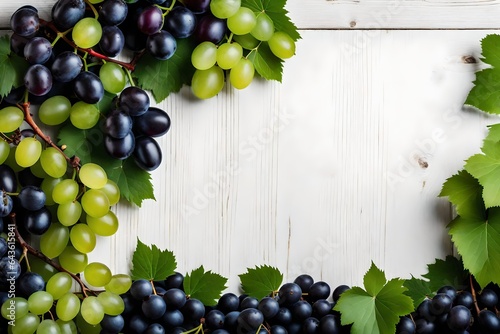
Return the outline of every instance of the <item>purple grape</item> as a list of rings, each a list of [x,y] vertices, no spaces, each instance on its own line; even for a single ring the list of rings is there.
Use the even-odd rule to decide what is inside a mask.
[[[108,25],[113,26],[121,24],[126,19],[128,12],[128,7],[126,2],[122,0],[105,0],[102,4],[99,10],[99,19],[104,25]]]
[[[13,12],[15,13],[11,16],[10,23],[11,29],[17,34],[24,37],[33,35],[38,31],[39,27],[39,19],[37,11],[32,8],[28,7],[23,7]]]
[[[161,149],[157,142],[153,138],[146,136],[136,138],[135,148],[133,153],[134,159],[137,165],[142,169],[148,171],[152,171],[156,169],[161,163],[162,157]]]
[[[136,145],[134,136],[130,131],[125,137],[117,139],[112,137],[108,135],[105,136],[104,145],[106,150],[110,156],[116,159],[122,160],[128,158],[133,154]]]
[[[85,13],[85,4],[84,0],[58,0],[54,5],[51,12],[52,18],[54,23],[59,30],[63,31],[67,30],[71,28],[79,21],[84,17]]]
[[[99,42],[99,46],[103,54],[109,57],[114,57],[118,55],[123,50],[125,43],[125,37],[121,29],[115,26],[104,26],[102,29],[102,36]]]
[[[52,54],[52,46],[50,42],[46,38],[42,37],[35,37],[28,41],[25,46],[23,51],[25,59],[31,64],[43,64],[49,60]]]
[[[164,30],[160,31],[147,37],[146,48],[151,55],[156,58],[160,60],[167,60],[173,56],[177,48],[177,43],[175,38],[168,32]]]
[[[82,101],[89,104],[93,104],[97,103],[101,100],[104,95],[104,89],[101,81],[97,75],[88,71],[84,71],[79,73],[73,82],[73,87],[75,95]]]
[[[173,8],[168,14],[165,18],[164,23],[164,29],[168,31],[176,38],[185,38],[190,36],[194,33],[196,26],[196,18],[192,11],[187,8],[182,6],[178,6]]]
[[[83,67],[83,63],[81,57],[73,52],[69,51],[65,51],[57,55],[52,64],[51,69],[52,74],[54,79],[60,82],[69,82],[76,78],[81,71]]]
[[[139,15],[137,21],[138,30],[147,35],[151,35],[155,33],[159,32],[163,24],[163,14],[160,8],[156,6],[147,6]]]
[[[24,77],[24,83],[27,90],[32,94],[36,96],[42,96],[48,93],[52,87],[53,81],[52,75],[49,69],[43,65],[39,64],[36,64],[29,67]]]
[[[205,15],[199,20],[196,28],[194,34],[198,42],[210,41],[215,44],[219,44],[224,38],[227,32],[227,26],[225,20],[217,18],[211,14],[207,14],[209,15]]]

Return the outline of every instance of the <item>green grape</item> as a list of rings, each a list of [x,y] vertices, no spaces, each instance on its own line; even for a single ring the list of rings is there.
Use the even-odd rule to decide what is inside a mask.
[[[110,282],[106,285],[105,286],[105,290],[119,295],[126,293],[130,288],[132,284],[132,280],[130,276],[125,274],[116,274],[111,277],[111,278]]]
[[[52,126],[60,124],[67,120],[70,114],[71,107],[71,103],[69,99],[64,96],[59,96],[61,95],[51,97],[44,101],[40,106],[38,112],[38,116],[43,124]]]
[[[41,155],[40,158],[36,163],[29,167],[33,175],[39,178],[44,179],[48,177],[50,177],[45,171],[42,166],[41,161]],[[42,153],[43,155],[43,150]]]
[[[81,310],[80,312],[74,320],[79,330],[79,333],[92,334],[101,334],[101,328],[100,324],[94,325],[89,324],[84,318],[83,318]]]
[[[113,316],[123,313],[125,307],[123,299],[117,294],[107,291],[103,291],[105,292],[100,293],[97,298],[103,307],[105,314]]]
[[[40,322],[40,323],[37,329],[36,334],[60,334],[61,332],[59,325],[54,320],[50,319],[45,319]]]
[[[71,226],[77,223],[82,213],[82,209],[81,204],[77,201],[72,201],[74,202],[69,202],[61,204],[57,207],[57,217],[60,223],[65,226]]]
[[[251,33],[257,40],[264,41],[268,41],[272,36],[274,32],[274,24],[272,20],[265,12],[262,12],[257,15],[257,19],[255,27],[252,29]]]
[[[96,125],[99,119],[100,114],[98,110],[95,105],[86,103],[82,101],[77,101],[72,107],[70,113],[70,120],[73,125],[77,128],[85,130],[91,128]]]
[[[6,300],[1,306],[1,314],[3,318],[9,320],[9,321],[21,318],[26,315],[29,311],[28,302],[25,298],[19,297],[14,297]]]
[[[49,206],[54,205],[55,203],[52,196],[53,194],[53,190],[56,185],[62,181],[63,180],[59,178],[53,179],[55,178],[46,178],[42,181],[41,188],[44,192],[46,195],[46,205]]]
[[[15,153],[17,150],[17,146],[12,146],[8,156],[5,162],[4,163],[13,169],[14,172],[18,172],[24,169],[24,168],[18,165],[15,158]]]
[[[40,318],[36,315],[31,313],[27,314],[21,318],[17,319],[15,323],[15,326],[11,326],[12,332],[12,334],[34,334],[38,327],[40,322]]]
[[[7,133],[14,131],[20,127],[24,119],[24,115],[22,110],[17,107],[12,106],[8,106],[0,110],[0,132]]]
[[[241,58],[239,62],[230,70],[229,77],[232,86],[238,89],[243,89],[247,87],[253,81],[255,69],[253,63],[249,60],[245,58]]]
[[[115,63],[111,62],[107,62],[102,65],[99,71],[99,77],[102,83],[105,90],[111,93],[116,94],[120,93],[124,89],[127,82],[127,78],[125,73],[121,66]]]
[[[68,273],[64,272],[58,272],[48,280],[46,286],[45,290],[53,296],[54,300],[57,300],[70,291],[73,284],[73,279]]]
[[[72,31],[72,38],[76,45],[82,48],[91,48],[96,45],[97,45],[101,38],[102,34],[102,29],[101,25],[97,19],[90,17],[86,17],[77,22]]]
[[[59,261],[61,266],[65,269],[74,274],[82,272],[88,264],[88,258],[87,254],[82,253],[78,251],[72,246],[68,245],[65,249],[59,256]]]
[[[210,3],[210,9],[213,15],[218,18],[223,19],[228,18],[235,14],[237,12],[241,5],[241,0],[212,0]]]
[[[94,232],[87,225],[82,223],[79,223],[71,227],[70,234],[70,239],[71,243],[76,250],[82,253],[86,254],[90,252],[95,248],[96,244],[96,237]]]
[[[69,321],[74,319],[80,310],[80,299],[74,294],[70,292],[66,292],[57,302],[56,307],[56,313],[59,319],[65,321]]]
[[[44,255],[51,259],[55,258],[63,252],[67,245],[69,241],[69,229],[59,223],[54,222],[44,234],[40,238],[40,249]]]
[[[86,186],[92,189],[98,189],[103,188],[106,184],[108,180],[106,173],[102,167],[94,163],[85,163],[80,169],[79,174],[79,178],[82,183]]]
[[[55,203],[60,204],[71,202],[75,200],[78,194],[79,190],[79,185],[75,180],[71,179],[64,179],[55,185],[52,192],[52,197]]]
[[[45,291],[36,291],[29,296],[28,301],[29,311],[34,314],[41,315],[49,311],[52,306],[54,300],[51,294]]]
[[[99,189],[104,192],[108,199],[110,203],[110,207],[118,203],[120,199],[120,190],[117,184],[113,181],[109,179],[108,180],[106,184],[103,188]]]
[[[215,96],[221,91],[224,86],[224,73],[222,69],[218,66],[214,66],[209,69],[205,70],[196,70],[192,78],[192,82],[191,87],[193,94],[197,97],[201,99],[207,99]]]
[[[295,42],[288,34],[283,32],[277,31],[271,37],[268,42],[270,48],[273,54],[282,59],[287,59],[292,57],[295,53]]]
[[[30,265],[31,270],[41,275],[45,282],[46,281],[47,281],[54,275],[59,271],[56,269],[51,265],[37,257],[32,255],[28,254],[28,258]]]
[[[119,225],[118,219],[113,211],[109,211],[108,213],[101,217],[96,218],[88,215],[86,218],[86,221],[88,225],[96,235],[105,236],[111,236],[115,234],[118,229]]]
[[[109,201],[107,197],[103,191],[96,189],[90,189],[85,192],[81,198],[81,202],[83,209],[87,215],[96,218],[98,218],[103,216],[109,212]]]
[[[81,314],[83,318],[88,324],[92,325],[96,325],[100,323],[104,317],[104,309],[101,303],[96,296],[89,296],[84,299],[81,305]]]
[[[199,70],[205,70],[210,68],[215,65],[216,61],[217,52],[217,48],[215,44],[209,41],[205,41],[196,46],[191,55],[191,61],[194,67]]]
[[[36,138],[32,137],[27,137],[22,139],[17,148],[15,152],[15,159],[17,164],[22,167],[29,167],[36,163],[41,155],[42,149],[42,144]]]
[[[0,140],[0,164],[2,164],[5,162],[9,155],[11,148],[9,144],[5,141],[4,140]]]
[[[256,17],[254,13],[251,9],[244,7],[240,7],[236,13],[227,19],[227,25],[231,32],[237,35],[242,35],[250,33],[253,28],[255,27],[256,23]]]
[[[56,322],[59,326],[61,330],[61,334],[78,334],[78,331],[75,322],[71,320],[69,321],[64,321],[61,319],[57,319]]]
[[[66,159],[63,154],[53,147],[48,147],[41,153],[40,160],[41,166],[47,175],[54,178],[58,178],[63,176],[67,170],[67,163]]]
[[[241,46],[237,43],[224,43],[218,47],[217,52],[217,63],[219,67],[225,70],[230,69],[236,65],[243,56],[243,50]]]
[[[93,262],[88,264],[84,271],[84,276],[87,282],[91,285],[95,287],[102,287],[109,283],[112,276],[111,271],[105,264],[98,262]]]

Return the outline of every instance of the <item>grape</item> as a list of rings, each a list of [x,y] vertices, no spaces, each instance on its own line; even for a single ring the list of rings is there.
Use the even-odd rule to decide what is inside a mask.
[[[198,321],[204,316],[205,312],[205,307],[202,302],[197,299],[193,298],[189,298],[186,302],[182,308],[180,309],[183,314],[185,319],[189,320]]]
[[[196,46],[192,53],[191,57],[191,61],[194,67],[199,70],[206,70],[210,68],[216,64],[217,56],[217,48],[215,44],[209,41],[205,41]]]
[[[95,189],[90,189],[85,192],[81,198],[81,202],[83,210],[90,216],[96,218],[102,217],[109,212],[109,201],[105,194],[101,190]]]
[[[72,320],[76,317],[80,310],[80,299],[74,294],[70,292],[66,292],[61,296],[57,302],[56,307],[56,313],[59,318],[64,321],[68,321]]]
[[[350,289],[350,287],[346,285],[338,285],[334,290],[332,294],[332,298],[334,302],[337,302],[340,297],[342,293]]]
[[[56,179],[48,177],[43,180],[41,186],[42,189],[46,195],[46,205],[51,205],[56,204],[54,203],[53,196],[52,197],[54,186],[63,180],[59,178]]]
[[[40,322],[36,332],[38,334],[58,334],[60,333],[60,329],[58,324],[54,320],[50,319],[45,319]]]
[[[82,223],[78,223],[73,226],[70,231],[70,239],[71,243],[76,250],[82,253],[86,254],[90,252],[95,248],[96,244],[96,237],[94,232],[87,225]]]
[[[217,18],[211,14],[206,15],[202,16],[198,23],[194,34],[199,42],[209,41],[215,44],[219,44],[224,38],[227,31],[226,20]]]
[[[165,289],[170,289],[175,288],[182,289],[183,285],[184,277],[181,273],[177,272],[176,272],[173,274],[168,276],[164,281]]]
[[[184,322],[184,317],[181,311],[177,310],[178,309],[172,310],[168,309],[168,305],[166,311],[159,320],[161,323],[163,325],[170,328],[181,327]]]
[[[104,313],[110,315],[115,316],[123,313],[125,306],[124,302],[120,296],[114,293],[108,291],[104,291],[99,294],[97,298],[103,308]]]
[[[2,140],[0,140],[0,165],[2,165],[6,160],[9,154],[10,150],[10,146],[6,141]],[[1,115],[1,110],[0,113]]]
[[[10,38],[10,47],[11,51],[21,57],[24,57],[24,48],[26,44],[29,40],[29,38],[21,36],[15,33],[13,33]],[[11,92],[14,91],[14,87],[11,91]]]
[[[278,299],[280,305],[291,305],[297,302],[302,296],[302,291],[300,288],[300,286],[294,283],[285,283],[285,284],[281,286],[278,293],[279,299],[279,301]]]
[[[259,328],[264,322],[264,317],[260,311],[256,309],[249,308],[241,311],[237,319],[238,327],[241,331],[246,332],[250,331],[252,332]]]
[[[134,130],[143,135],[152,137],[156,137],[161,136],[167,133],[170,128],[171,121],[167,113],[161,109],[152,107],[146,113],[140,116],[135,118],[134,123]]]
[[[114,26],[121,24],[126,18],[128,13],[128,7],[126,3],[122,0],[106,0],[102,5],[99,10],[99,20],[107,25]]]
[[[274,317],[279,311],[280,307],[278,302],[273,298],[269,297],[263,297],[265,298],[261,299],[259,303],[257,308],[263,315],[265,319],[270,319]]]
[[[236,35],[242,35],[250,33],[255,26],[257,21],[254,13],[251,9],[244,7],[240,7],[236,13],[227,19],[227,25],[229,29]]]
[[[149,326],[146,318],[141,315],[136,314],[131,317],[128,324],[129,330],[133,333],[143,333],[147,330],[148,326]]]
[[[3,191],[1,191],[0,211],[0,217],[5,217],[9,215],[12,211],[13,207],[13,201],[11,197]]]
[[[201,99],[207,99],[216,96],[222,89],[224,85],[224,73],[222,69],[218,66],[214,66],[206,70],[196,70],[192,78],[191,89],[195,96]]]
[[[39,64],[36,64],[29,67],[24,76],[24,84],[27,90],[32,94],[36,96],[42,96],[48,93],[52,87],[53,82],[51,73],[49,69],[43,65]]]
[[[463,290],[465,291],[460,291],[457,295],[454,301],[455,305],[461,305],[465,306],[469,309],[471,309],[472,308],[474,304],[474,300],[472,294],[468,291]]]
[[[106,195],[110,203],[110,206],[117,204],[120,199],[120,190],[117,184],[113,181],[108,179],[108,180],[106,184],[103,188],[99,189],[104,192]]]
[[[153,292],[153,288],[151,284],[148,280],[142,279],[140,279],[133,282],[130,288],[130,292],[133,298],[141,301],[152,294]]]
[[[70,120],[73,125],[77,128],[85,130],[91,128],[96,125],[99,119],[100,114],[98,110],[95,105],[86,103],[82,101],[79,101],[74,104],[71,109],[70,114]]]
[[[86,219],[88,225],[96,235],[105,236],[110,236],[115,234],[118,229],[118,219],[115,214],[111,210],[103,216],[98,218],[92,217],[88,215]]]
[[[246,34],[244,35],[235,35],[233,36],[233,40],[241,45],[244,49],[251,50],[257,48],[261,42],[254,37],[250,34]]]
[[[161,149],[157,142],[152,138],[147,136],[143,136],[136,139],[134,153],[133,151],[134,160],[139,167],[147,171],[151,171],[157,168],[161,164],[162,156]]]
[[[448,312],[447,323],[448,327],[454,331],[457,332],[463,331],[467,329],[470,323],[472,315],[470,311],[467,307],[460,305],[454,307]]]
[[[135,147],[135,138],[132,132],[128,132],[124,138],[114,138],[110,136],[105,136],[104,146],[106,150],[113,158],[122,160],[127,158],[133,154]]]
[[[291,309],[292,316],[295,320],[302,321],[312,316],[312,311],[313,313],[312,307],[310,303],[304,300],[299,300],[298,302],[292,305],[290,309]]]
[[[210,4],[210,8],[213,15],[216,17],[223,19],[228,18],[235,14],[237,12],[241,5],[241,0],[212,0]]]
[[[163,14],[160,8],[156,6],[147,6],[139,15],[137,21],[137,26],[139,31],[147,35],[151,35],[155,33],[159,32],[163,24]]]
[[[21,267],[17,259],[12,259],[8,257],[4,257],[0,259],[0,282],[3,283],[7,283],[7,278],[12,279],[12,277],[17,280],[21,273]]]
[[[119,295],[122,294],[126,293],[130,288],[132,284],[132,281],[130,276],[129,275],[121,274],[116,274],[112,276],[110,280],[105,286],[106,291],[108,291]]]
[[[29,310],[28,303],[26,299],[22,297],[13,297],[15,298],[10,298],[3,302],[1,306],[1,313],[3,318],[8,320],[12,320],[20,318],[28,314]]]
[[[302,333],[306,334],[310,334],[317,333],[318,331],[319,324],[319,320],[313,317],[308,317],[310,318],[305,319],[302,325]]]
[[[217,52],[217,63],[219,67],[225,70],[230,69],[237,65],[243,55],[243,50],[241,46],[237,43],[224,43],[218,47]]]
[[[63,31],[67,30],[71,28],[79,21],[84,17],[85,11],[85,4],[84,0],[58,0],[54,5],[51,12],[52,18],[56,26],[59,30]]]
[[[212,331],[216,330],[217,329],[222,329],[224,326],[224,317],[225,319],[224,313],[218,310],[211,310],[205,317],[205,324],[208,329]]]
[[[173,8],[166,17],[164,21],[164,29],[168,31],[176,38],[185,38],[190,36],[194,33],[196,26],[196,18],[192,11],[187,8],[182,6],[178,6]]]
[[[41,275],[37,273],[33,272],[24,272],[19,278],[17,282],[17,286],[19,290],[20,295],[27,298],[28,297],[35,292],[44,290],[45,286],[45,282]]]
[[[78,333],[76,325],[74,322],[75,321],[64,321],[61,319],[59,319],[55,322],[59,325],[61,332],[61,334],[76,334]]]
[[[118,333],[122,332],[123,329],[125,325],[125,321],[122,315],[111,316],[106,314],[100,324],[102,328],[103,329],[109,332]]]
[[[58,81],[64,83],[69,82],[76,78],[81,71],[83,67],[83,63],[81,57],[73,52],[69,51],[64,51],[56,56],[51,66],[51,70],[53,78]]]
[[[64,250],[68,243],[69,239],[69,229],[66,227],[58,223],[52,223],[48,230],[41,236],[40,241],[40,248],[43,253],[49,258],[54,258],[60,255]]]
[[[163,298],[166,304],[168,309],[180,309],[186,303],[187,297],[186,299],[186,294],[181,290],[177,288],[172,288],[170,289],[169,289],[164,293]]]
[[[328,314],[329,314],[333,307],[333,306],[330,302],[325,299],[320,299],[318,300],[312,304],[313,314],[316,318],[320,319],[324,316]]]
[[[123,26],[122,24],[125,42],[125,46],[132,51],[136,52],[140,52],[146,48],[147,35],[140,32],[132,26]],[[124,24],[128,22],[126,20]]]
[[[40,106],[38,113],[40,119],[44,124],[49,125],[58,125],[64,122],[70,116],[71,103],[67,97],[63,96],[53,96],[44,101]]]
[[[42,147],[41,143],[35,137],[23,138],[17,147],[15,154],[16,163],[22,167],[29,167],[36,163],[41,155]]]
[[[17,34],[24,37],[32,35],[38,31],[39,27],[39,20],[38,13],[34,10],[30,8],[21,8],[13,12],[15,13],[11,16],[10,23],[11,29]]]
[[[42,64],[48,61],[52,54],[52,46],[50,42],[46,38],[42,37],[34,37],[33,39],[29,40],[26,44],[24,48],[24,58],[31,64]]]
[[[485,309],[480,311],[478,317],[479,323],[484,330],[493,333],[498,333],[500,330],[500,320],[495,313],[489,310]]]
[[[111,279],[112,275],[110,270],[105,264],[98,262],[93,262],[88,264],[84,271],[85,278],[88,283],[95,287],[102,287],[109,283]]]
[[[67,169],[67,163],[66,159],[62,153],[53,147],[48,147],[42,152],[39,160],[44,172],[50,177],[57,178],[62,177],[66,173]]]
[[[268,42],[270,48],[273,54],[280,58],[285,59],[292,57],[295,53],[295,43],[291,37],[287,34],[283,32],[277,31],[271,37]]]
[[[75,180],[71,179],[66,179],[57,183],[54,187],[52,193],[52,197],[55,203],[62,204],[74,201],[79,191],[79,185]]]
[[[28,299],[28,303],[29,311],[34,314],[39,315],[43,314],[49,311],[52,306],[53,298],[51,294],[45,291],[37,291],[30,295]]]
[[[54,300],[57,300],[70,291],[72,286],[73,281],[71,276],[65,272],[58,272],[47,281],[46,291],[52,295]]]
[[[167,60],[173,56],[177,48],[177,43],[173,35],[166,30],[162,30],[158,32],[148,36],[146,43],[146,48],[151,55],[156,58],[160,60]]]
[[[257,308],[259,302],[257,298],[249,296],[245,296],[241,301],[239,308],[240,311],[244,309],[251,308]]]
[[[220,297],[218,302],[217,305],[217,309],[226,314],[230,313],[230,312],[238,310],[239,304],[239,298],[233,293],[225,293]],[[167,305],[169,304],[167,300]]]
[[[15,324],[16,325],[11,327],[12,329],[12,334],[31,334],[35,333],[35,332],[38,327],[40,322],[40,318],[38,316],[31,313],[28,313],[23,317],[16,320]]]
[[[113,94],[120,93],[124,89],[127,82],[126,76],[121,66],[115,63],[111,62],[107,62],[100,67],[99,73],[99,77],[105,90]]]
[[[125,37],[121,29],[115,26],[103,26],[102,36],[99,42],[99,46],[103,54],[109,57],[114,57],[121,53],[124,47],[125,43]]]
[[[447,295],[444,293],[438,293],[432,298],[430,306],[430,312],[435,315],[441,315],[449,312],[452,307],[453,300]]]
[[[107,175],[102,167],[94,163],[86,163],[81,167],[78,175],[81,182],[86,186],[92,189],[99,189],[104,187],[108,181]]]
[[[497,304],[499,299],[497,295],[492,289],[486,288],[481,291],[481,292],[478,296],[478,301],[483,307],[490,308],[494,308]]]
[[[36,211],[44,207],[45,205],[46,196],[44,192],[38,187],[32,186],[27,186],[22,188],[18,195],[19,204],[25,209],[31,211]]]
[[[203,13],[207,11],[210,7],[210,0],[183,0],[183,4],[193,12],[197,14]]]
[[[68,245],[60,255],[59,257],[59,261],[62,267],[72,273],[79,273],[84,270],[88,263],[88,259],[87,255],[79,252],[72,246]]]
[[[45,233],[49,228],[51,224],[51,214],[49,210],[45,207],[39,210],[25,213],[22,218],[24,226],[29,233],[36,235],[41,235]]]
[[[271,18],[264,12],[260,12],[257,16],[256,23],[254,27],[250,33],[257,39],[261,41],[267,41],[273,36],[274,32],[274,24]]]
[[[252,62],[245,58],[241,58],[237,64],[230,70],[229,76],[231,84],[234,88],[241,89],[247,88],[253,80],[255,72],[255,69]]]
[[[86,17],[77,22],[73,28],[72,33],[72,38],[76,45],[82,48],[91,48],[96,45],[97,45],[101,38],[102,34],[102,27],[98,20],[94,18],[90,17]]]
[[[306,274],[301,274],[303,275],[300,275],[295,279],[293,283],[296,283],[302,289],[300,290],[304,293],[306,293],[310,290],[309,289],[314,282],[314,280],[310,275]]]
[[[6,165],[0,165],[0,189],[5,191],[8,192],[12,193],[17,191],[17,179],[15,173],[12,169],[12,168]]]
[[[73,82],[73,87],[75,95],[82,101],[89,104],[94,104],[99,102],[102,98],[104,94],[104,89],[103,84],[100,79],[97,75],[93,73],[88,71],[84,71],[79,73]]]
[[[145,91],[140,88],[133,86],[125,88],[118,98],[118,105],[120,109],[127,113],[131,116],[139,116],[143,114],[148,110],[150,105],[150,101],[149,97]]]

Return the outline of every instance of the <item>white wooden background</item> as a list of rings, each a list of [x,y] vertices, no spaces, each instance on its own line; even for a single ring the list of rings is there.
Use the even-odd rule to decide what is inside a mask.
[[[289,0],[287,7],[303,38],[297,43],[297,55],[285,63],[283,84],[257,81],[241,92],[227,87],[218,97],[205,101],[194,100],[188,88],[169,98],[160,105],[170,114],[173,124],[170,132],[161,140],[165,162],[153,173],[156,201],[147,201],[141,209],[120,204],[116,210],[122,226],[114,237],[99,239],[99,246],[90,256],[91,261],[104,261],[116,272],[127,272],[137,237],[144,242],[172,250],[177,256],[179,271],[185,272],[202,265],[229,278],[229,291],[237,292],[239,274],[256,265],[269,264],[280,268],[288,281],[305,272],[334,286],[340,284],[359,285],[372,260],[391,277],[425,274],[426,264],[453,252],[445,227],[452,215],[448,201],[437,198],[443,182],[461,168],[464,160],[478,151],[487,125],[499,121],[462,107],[479,65],[466,60],[480,57],[480,39],[499,28],[500,1],[496,0],[409,0]],[[10,14],[20,5],[3,0],[0,4],[0,26],[7,27]],[[29,0],[40,9],[41,17],[48,17],[53,0]]]

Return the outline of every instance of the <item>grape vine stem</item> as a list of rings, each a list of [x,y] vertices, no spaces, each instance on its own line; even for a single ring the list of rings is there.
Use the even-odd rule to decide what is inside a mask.
[[[470,284],[471,292],[473,299],[474,306],[478,316],[479,316],[480,310],[478,305],[476,292],[474,288],[472,275],[469,275],[469,280]]]

